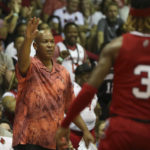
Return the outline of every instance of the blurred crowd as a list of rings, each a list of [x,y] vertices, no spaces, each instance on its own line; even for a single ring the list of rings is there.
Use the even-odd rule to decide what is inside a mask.
[[[2,138],[3,136],[12,137],[13,122],[17,93],[17,80],[15,74],[15,66],[17,62],[17,52],[20,50],[25,38],[24,36],[26,31],[28,20],[33,17],[40,18],[38,30],[51,30],[55,40],[55,50],[54,59],[65,67],[70,74],[72,82],[76,82],[82,86],[81,80],[86,83],[87,78],[87,74],[89,75],[96,65],[102,50],[104,46],[117,37],[124,33],[124,23],[127,18],[130,6],[129,5],[128,0],[0,0],[0,139],[0,143],[3,143]],[[113,87],[113,67],[102,85],[99,89],[96,100],[92,106],[95,114],[94,125],[90,130],[94,129],[95,137],[97,140],[102,137],[106,119],[109,117],[109,105],[111,101],[111,95]],[[32,44],[30,56],[33,58],[36,52]],[[76,84],[73,88],[80,89]],[[5,129],[5,133],[1,131]]]

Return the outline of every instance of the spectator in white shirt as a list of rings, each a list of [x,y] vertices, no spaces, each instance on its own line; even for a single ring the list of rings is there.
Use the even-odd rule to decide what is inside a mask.
[[[53,15],[58,16],[60,18],[61,22],[61,28],[63,29],[66,23],[71,22],[73,22],[77,24],[78,25],[84,25],[84,18],[81,12],[78,11],[79,4],[79,0],[67,0],[67,6],[61,8],[54,11]],[[55,20],[54,22],[57,24],[58,22]]]
[[[94,111],[95,108],[97,104],[97,100],[98,100],[97,96],[95,95],[92,101],[89,106],[84,109],[80,114],[89,130],[94,137],[95,137],[95,127],[96,119],[96,115]],[[78,66],[75,72],[76,77],[74,78],[76,79],[74,83],[73,82],[74,88],[74,92],[76,96],[77,96],[81,89],[81,87],[87,80],[89,76],[91,71],[92,71],[92,67],[87,63],[85,63],[79,66]],[[79,143],[82,138],[83,134],[81,130],[74,124],[72,123],[70,126],[71,131],[70,134],[70,139],[74,148],[77,149],[79,147]]]

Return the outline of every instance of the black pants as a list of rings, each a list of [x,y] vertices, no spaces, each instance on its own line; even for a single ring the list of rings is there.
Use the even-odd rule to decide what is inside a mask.
[[[27,144],[23,145],[18,145],[14,147],[14,150],[53,150],[55,149],[50,149],[44,148],[40,146],[31,144]]]

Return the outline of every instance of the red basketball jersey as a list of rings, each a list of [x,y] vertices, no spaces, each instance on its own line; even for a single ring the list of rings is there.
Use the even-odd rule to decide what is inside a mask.
[[[126,117],[139,119],[144,120],[150,120],[150,35],[143,34],[136,32],[131,32],[133,33],[128,33],[123,35],[123,43],[118,56],[114,65],[114,83],[112,101],[110,112],[112,114],[117,114],[117,115]]]

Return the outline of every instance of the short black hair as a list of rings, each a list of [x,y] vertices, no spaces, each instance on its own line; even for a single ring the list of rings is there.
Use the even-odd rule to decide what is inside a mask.
[[[92,70],[92,66],[87,63],[83,63],[83,64],[78,66],[75,71],[75,75],[79,75],[85,73],[93,71]]]
[[[131,0],[131,7],[136,9],[140,9],[149,8],[150,6],[150,0]]]
[[[65,34],[68,27],[74,25],[72,26],[76,26],[78,30],[78,25],[76,23],[72,22],[67,22],[69,23],[65,24],[64,28],[64,32]]]
[[[53,19],[57,19],[58,20],[58,24],[59,28],[58,26],[59,33],[60,35],[62,31],[61,26],[61,22],[60,17],[53,15],[51,15],[48,19],[47,23],[49,24],[49,22],[53,22]]]

